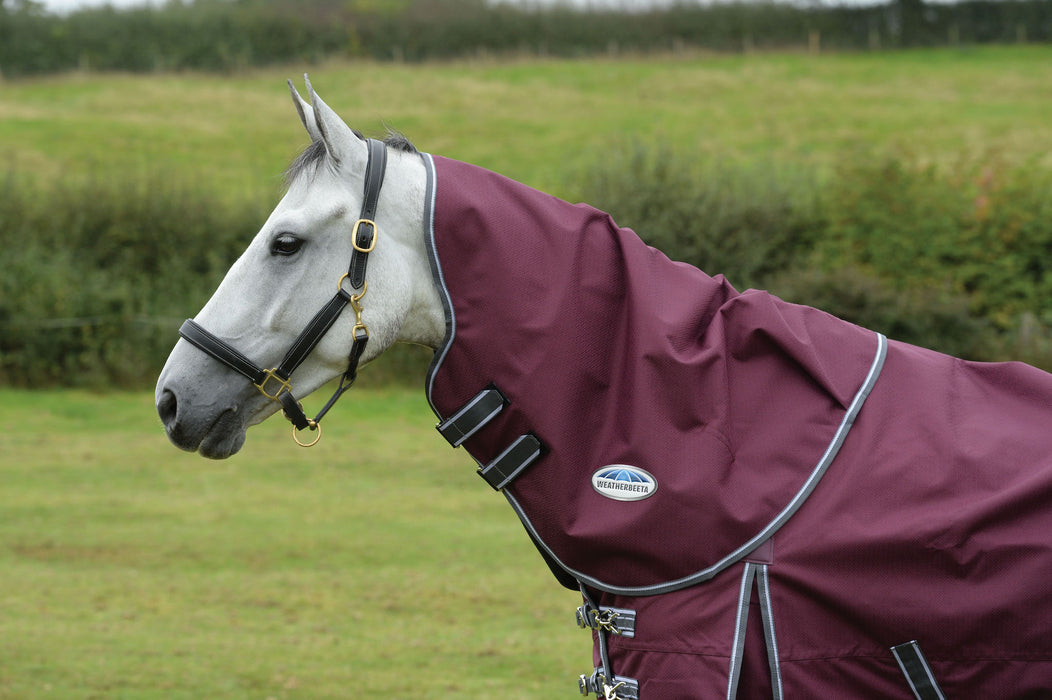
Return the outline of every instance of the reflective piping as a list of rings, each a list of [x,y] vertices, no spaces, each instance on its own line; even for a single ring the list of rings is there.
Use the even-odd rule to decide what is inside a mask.
[[[744,567],[740,590],[733,643],[730,661],[727,694],[727,700],[734,700],[737,695],[737,690],[740,678],[749,610],[749,604],[753,580],[756,572],[757,565],[747,562]]]
[[[914,695],[917,700],[945,700],[945,696],[941,690],[927,661],[921,650],[918,641],[914,640],[890,648]]]
[[[783,690],[777,642],[773,617],[773,611],[771,603],[768,564],[759,565],[756,578],[760,604],[761,617],[771,675],[772,689],[772,700],[783,700]]]
[[[452,345],[456,332],[456,324],[454,310],[449,291],[444,278],[435,243],[434,215],[437,190],[437,181],[434,162],[430,154],[422,153],[421,157],[425,166],[426,176],[425,205],[423,217],[425,245],[428,253],[428,260],[440,293],[440,298],[444,311],[446,329],[442,343],[435,353],[425,379],[425,394],[432,411],[441,419],[441,414],[435,405],[432,397],[434,377]]]
[[[682,589],[710,579],[718,573],[748,555],[778,530],[794,514],[813,491],[841,448],[860,410],[874,387],[883,367],[887,352],[887,339],[881,333],[875,333],[879,344],[868,374],[844,416],[830,443],[807,480],[791,501],[762,531],[713,565],[686,577],[648,586],[619,586],[610,584],[567,566],[542,539],[522,507],[507,489],[503,493],[538,546],[555,562],[570,575],[579,581],[601,591],[622,595],[657,595]]]

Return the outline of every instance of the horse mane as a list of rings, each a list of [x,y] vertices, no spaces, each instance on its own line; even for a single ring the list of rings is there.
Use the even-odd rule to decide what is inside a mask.
[[[419,153],[414,144],[404,135],[400,132],[387,126],[387,134],[383,141],[389,148],[408,153]]]
[[[284,172],[283,179],[286,187],[290,186],[293,181],[305,174],[312,177],[320,166],[329,160],[326,148],[322,141],[313,141],[296,157]],[[388,147],[398,151],[409,153],[418,153],[417,149],[409,139],[398,131],[387,127],[387,134],[383,141]],[[356,130],[353,132],[360,138],[364,139],[361,133]]]

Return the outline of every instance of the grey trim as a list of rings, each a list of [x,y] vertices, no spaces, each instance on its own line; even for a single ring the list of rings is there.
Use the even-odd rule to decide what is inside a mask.
[[[437,178],[434,163],[430,154],[421,153],[426,172],[425,205],[423,219],[425,245],[432,273],[440,292],[440,297],[444,311],[446,330],[442,343],[436,351],[425,378],[425,395],[432,410],[438,418],[443,419],[432,399],[434,377],[447,354],[455,336],[456,328],[455,316],[451,298],[444,277],[435,245],[434,210],[437,193]]]
[[[878,347],[868,373],[842,420],[830,443],[805,483],[785,508],[759,533],[713,565],[695,573],[682,578],[648,586],[620,586],[609,584],[566,566],[542,539],[522,507],[509,491],[502,491],[537,545],[545,551],[551,559],[578,581],[602,591],[623,595],[657,595],[685,588],[710,579],[721,571],[745,557],[772,535],[794,514],[813,491],[841,448],[858,414],[876,383],[885,362],[887,351],[887,339],[881,333],[876,333]]]
[[[920,648],[917,639],[890,648],[916,699],[921,700],[945,700],[945,697],[925,657]]]
[[[760,609],[772,682],[772,700],[783,700],[784,695],[773,615],[770,592],[769,569],[768,564],[762,564],[757,572],[756,579],[760,604]]]
[[[740,588],[733,643],[728,674],[727,700],[734,700],[736,696],[742,667],[752,585],[758,565],[746,562],[744,568]]]

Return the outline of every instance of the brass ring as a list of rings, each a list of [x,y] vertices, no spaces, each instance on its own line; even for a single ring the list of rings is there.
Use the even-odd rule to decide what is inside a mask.
[[[363,288],[361,293],[352,295],[352,300],[359,301],[363,298],[366,293],[368,288],[368,283],[366,279],[363,283]],[[338,290],[342,290],[343,281],[349,277],[351,273],[344,273],[338,281],[337,286]]]
[[[298,439],[298,432],[295,426],[293,426],[292,431],[293,438],[296,443],[297,444],[302,447],[311,447],[318,443],[321,438],[321,428],[319,423],[312,421],[313,425],[309,429],[316,431],[317,434],[313,441],[305,443]]]

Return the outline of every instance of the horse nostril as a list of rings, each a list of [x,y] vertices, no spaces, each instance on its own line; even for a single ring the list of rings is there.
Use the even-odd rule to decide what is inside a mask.
[[[157,410],[161,420],[167,429],[171,429],[176,421],[178,404],[176,396],[171,390],[164,389],[157,403]]]

